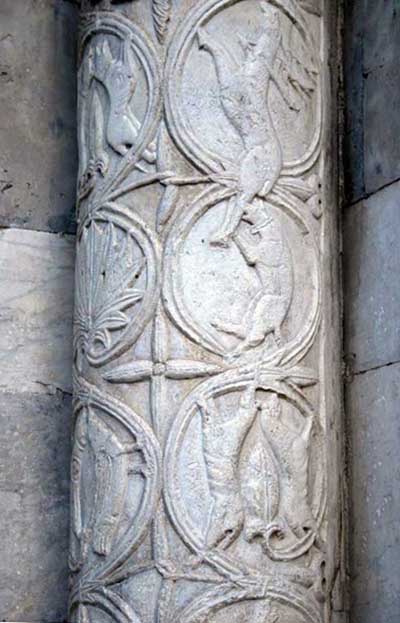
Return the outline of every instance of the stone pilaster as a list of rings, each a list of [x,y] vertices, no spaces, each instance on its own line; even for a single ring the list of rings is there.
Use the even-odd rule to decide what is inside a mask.
[[[331,597],[338,568],[339,498],[338,490],[340,414],[336,218],[328,62],[329,19],[316,0],[138,0],[129,2],[87,2],[82,9],[79,58],[79,127],[80,158],[74,359],[75,405],[71,531],[71,621],[134,623],[225,623],[231,620],[253,623],[328,623],[331,619]]]

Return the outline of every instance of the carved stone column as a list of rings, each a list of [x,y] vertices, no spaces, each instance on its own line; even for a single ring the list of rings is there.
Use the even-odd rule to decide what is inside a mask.
[[[338,568],[340,419],[336,217],[329,72],[329,21],[318,0],[134,0],[126,2],[86,2],[82,8],[79,56],[79,133],[80,155],[74,367],[75,395],[71,533],[71,621],[135,623],[326,623],[331,620],[331,597]]]

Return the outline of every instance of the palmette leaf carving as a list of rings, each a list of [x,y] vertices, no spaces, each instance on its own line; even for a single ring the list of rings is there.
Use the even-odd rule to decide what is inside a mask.
[[[333,323],[324,302],[329,247],[323,184],[325,165],[322,86],[325,78],[321,55],[324,34],[319,3],[312,0],[157,0],[107,4],[107,9],[84,13],[80,49],[80,168],[75,330],[75,425],[72,472],[71,565],[72,572],[71,623],[224,623],[233,620],[263,623],[328,623],[329,600],[324,604],[334,575],[328,511],[334,501],[327,499],[328,465],[332,465],[326,376],[329,354],[324,340]]]
[[[171,17],[172,7],[172,0],[152,0],[152,6],[153,18],[154,26],[159,43],[164,43],[167,34],[169,22]]]
[[[80,370],[86,361],[95,366],[102,365],[123,352],[137,339],[150,319],[157,302],[159,279],[157,262],[158,246],[151,233],[142,221],[132,215],[127,216],[119,206],[110,203],[103,208],[97,219],[89,220],[80,232],[76,263],[76,285],[77,291],[74,324],[74,348],[77,365]]]
[[[129,323],[128,312],[143,299],[144,292],[138,284],[143,283],[141,277],[146,265],[146,258],[138,254],[131,238],[126,235],[118,239],[116,226],[111,223],[103,225],[95,222],[83,230],[81,245],[77,260],[78,303],[75,317],[77,348],[84,352],[89,359],[95,358],[98,353],[109,351],[113,343],[114,332],[124,330]]]

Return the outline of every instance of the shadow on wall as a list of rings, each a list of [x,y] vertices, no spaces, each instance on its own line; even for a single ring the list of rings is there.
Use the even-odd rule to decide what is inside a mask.
[[[1,0],[0,7],[0,401],[0,538],[2,544],[0,566],[0,620],[60,623],[67,619],[67,583],[71,398],[71,363],[74,254],[74,214],[77,162],[76,131],[76,61],[77,5],[65,0]]]

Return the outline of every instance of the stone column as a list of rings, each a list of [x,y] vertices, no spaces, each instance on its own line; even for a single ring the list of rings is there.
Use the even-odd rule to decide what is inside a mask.
[[[328,58],[335,64],[330,44],[330,20],[317,0],[107,0],[83,3],[79,53],[79,135],[80,157],[74,360],[75,403],[71,530],[71,621],[134,623],[329,623],[338,568],[340,434],[339,355],[335,172]]]

